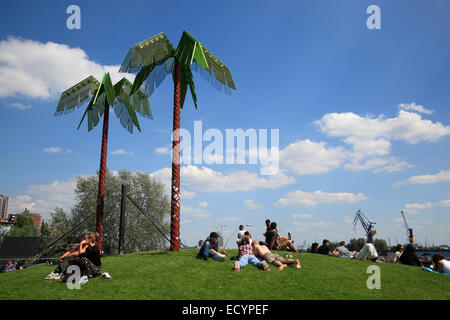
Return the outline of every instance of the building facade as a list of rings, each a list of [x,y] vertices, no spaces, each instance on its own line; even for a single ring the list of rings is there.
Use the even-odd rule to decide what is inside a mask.
[[[7,218],[7,213],[9,197],[5,196],[0,194],[0,220],[6,220]]]

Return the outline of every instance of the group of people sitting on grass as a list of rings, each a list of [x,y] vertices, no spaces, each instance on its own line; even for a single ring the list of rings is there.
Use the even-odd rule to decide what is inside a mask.
[[[341,241],[339,245],[335,250],[331,250],[330,245],[330,240],[324,239],[321,246],[317,243],[313,243],[311,246],[310,253],[314,253],[321,254],[338,257],[362,260],[370,260],[374,262],[385,262],[385,258],[379,257],[377,251],[375,247],[372,243],[366,243],[362,249],[358,252],[348,250],[345,246],[345,241]]]
[[[405,248],[401,244],[397,244],[396,250],[393,263],[396,263],[415,266],[424,268],[424,262],[417,256],[415,248],[412,244],[408,244]],[[446,260],[445,256],[439,253],[435,253],[432,257],[432,265],[430,269],[438,272],[443,273],[450,274],[450,261]]]
[[[62,282],[66,282],[69,275],[67,271],[69,266],[74,265],[80,268],[81,275],[80,284],[85,283],[88,279],[102,275],[101,262],[101,254],[99,249],[96,244],[99,234],[94,232],[89,232],[81,236],[80,243],[70,247],[69,250],[58,258],[58,265],[56,269],[44,278],[46,279],[61,280]],[[108,273],[104,273],[102,277],[111,278]]]
[[[295,248],[290,240],[286,237],[281,237],[277,230],[277,224],[266,219],[266,231],[263,235],[266,241],[264,242],[251,239],[251,234],[245,230],[243,224],[239,228],[237,244],[238,246],[238,255],[234,264],[234,270],[239,271],[247,265],[251,264],[258,268],[267,271],[271,270],[269,265],[277,266],[278,270],[282,270],[289,265],[295,265],[297,269],[301,269],[301,262],[297,259],[287,259],[289,256],[285,258],[276,253],[271,252],[271,250],[284,250],[288,248],[294,252],[298,252]],[[202,258],[206,260],[211,257],[216,261],[226,261],[226,254],[223,250],[219,252],[218,243],[218,234],[212,231],[210,235],[204,242],[198,254],[198,258]]]
[[[345,241],[341,241],[338,247],[334,250],[330,250],[330,240],[325,239],[320,247],[318,243],[313,243],[310,250],[310,253],[315,253],[345,258],[364,260],[371,260],[375,262],[383,262],[387,261],[383,257],[379,257],[375,246],[371,243],[366,243],[362,249],[358,252],[349,250],[345,245]],[[405,249],[400,243],[396,248],[396,251],[394,255],[394,263],[409,265],[413,266],[424,267],[423,261],[417,256],[415,248],[412,244],[408,244]],[[442,273],[450,274],[450,261],[446,260],[442,254],[438,253],[435,253],[432,258],[433,265],[432,270]]]
[[[23,262],[19,259],[17,259],[17,261],[13,263],[12,259],[11,261],[10,259],[7,264],[2,266],[0,266],[0,273],[4,273],[11,272],[17,270],[22,270],[23,268]]]

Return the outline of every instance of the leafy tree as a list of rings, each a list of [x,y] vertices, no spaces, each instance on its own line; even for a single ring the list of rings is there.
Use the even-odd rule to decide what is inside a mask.
[[[330,242],[330,243],[329,247],[331,251],[335,250],[338,246],[339,248],[339,243],[341,242]]]
[[[119,220],[122,182],[127,185],[129,196],[146,211],[151,220],[169,234],[169,226],[167,220],[170,210],[170,204],[167,196],[164,191],[164,184],[151,179],[148,173],[138,172],[132,173],[126,170],[120,171],[117,175],[106,169],[105,197],[104,204],[105,215],[104,220],[104,234],[103,251],[107,253],[116,253],[118,246]],[[124,252],[133,252],[165,248],[167,241],[158,231],[149,219],[145,216],[128,200],[127,204],[126,217]],[[70,220],[70,227],[74,226],[96,211],[97,202],[96,193],[98,182],[97,176],[92,175],[87,177],[78,177],[77,186],[75,191],[77,202],[72,209]],[[86,226],[77,232],[78,237],[84,232],[94,230],[95,222],[93,218]]]
[[[39,231],[35,225],[33,220],[29,215],[25,214],[19,214],[16,218],[15,222],[13,226],[7,235],[9,237],[35,237],[39,235]]]
[[[351,251],[360,251],[364,246],[366,242],[367,241],[363,238],[361,238],[355,239],[354,238],[349,241],[348,249]]]
[[[389,251],[388,250],[388,245],[386,241],[387,240],[381,239],[375,239],[373,243],[378,253],[385,252]]]

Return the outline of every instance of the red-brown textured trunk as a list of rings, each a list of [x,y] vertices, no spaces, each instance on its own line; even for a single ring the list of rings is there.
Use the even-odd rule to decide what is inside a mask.
[[[180,233],[179,229],[180,213],[180,150],[179,146],[180,142],[180,137],[179,133],[180,129],[180,98],[181,76],[181,66],[178,60],[176,59],[174,69],[174,101],[173,124],[173,134],[172,157],[172,175],[171,198],[171,227],[170,250],[173,251],[179,251],[180,243]]]
[[[100,235],[97,241],[97,245],[101,253],[102,252],[103,230],[103,221],[104,205],[105,183],[106,166],[107,152],[108,132],[109,116],[109,106],[106,100],[103,121],[102,145],[101,150],[100,168],[99,175],[99,183],[98,190],[96,224],[96,232]]]

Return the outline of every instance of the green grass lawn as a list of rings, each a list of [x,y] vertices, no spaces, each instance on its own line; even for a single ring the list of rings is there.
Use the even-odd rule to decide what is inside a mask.
[[[237,272],[232,270],[234,261],[216,262],[211,259],[207,261],[196,259],[197,250],[183,250],[177,253],[161,251],[136,253],[127,255],[106,257],[102,259],[102,270],[110,273],[113,279],[107,280],[100,278],[91,279],[78,290],[69,290],[66,285],[55,280],[43,280],[43,277],[52,271],[55,267],[44,265],[33,266],[24,270],[0,274],[0,299],[164,299],[198,299],[202,300],[211,299],[270,299],[274,300],[287,299],[450,299],[450,277],[426,272],[417,267],[357,261],[311,254],[294,254],[294,257],[300,257],[302,269],[296,269],[293,265],[280,272],[276,267],[271,267],[271,271],[266,272],[249,265]],[[381,267],[381,289],[369,290],[366,285],[367,278],[371,275],[365,272],[372,263]],[[228,250],[228,256],[236,254],[236,250]]]

